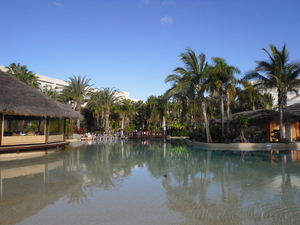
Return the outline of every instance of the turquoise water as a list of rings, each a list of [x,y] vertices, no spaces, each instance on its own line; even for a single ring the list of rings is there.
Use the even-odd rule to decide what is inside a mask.
[[[1,161],[0,166],[1,197],[0,206],[0,225],[21,224],[73,224],[122,224],[126,225],[145,224],[232,224],[300,224],[300,155],[298,151],[273,152],[235,152],[207,151],[186,146],[184,140],[177,140],[167,141],[162,139],[152,140],[92,142],[76,142],[69,146],[67,150],[29,159]]]

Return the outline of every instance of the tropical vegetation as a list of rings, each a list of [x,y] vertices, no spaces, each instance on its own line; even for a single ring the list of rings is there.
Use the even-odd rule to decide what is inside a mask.
[[[244,80],[255,80],[254,87],[269,89],[275,88],[277,90],[278,98],[278,107],[280,114],[280,141],[283,137],[283,110],[287,103],[287,92],[295,92],[298,96],[298,91],[300,87],[300,80],[298,78],[300,71],[300,62],[289,62],[289,52],[286,48],[285,44],[280,52],[274,45],[270,44],[271,53],[263,48],[263,51],[265,51],[269,57],[269,61],[256,61],[257,65],[254,71],[252,71],[245,75]]]
[[[245,111],[260,109],[267,109],[280,110],[280,127],[278,140],[282,140],[283,110],[287,103],[287,93],[292,92],[296,93],[300,86],[300,80],[298,76],[300,72],[300,61],[289,61],[289,53],[284,45],[282,50],[278,50],[274,45],[270,44],[270,52],[263,48],[270,60],[258,61],[255,69],[249,72],[241,79],[236,76],[240,71],[238,67],[228,64],[224,58],[214,57],[209,61],[204,53],[197,54],[193,49],[189,48],[179,55],[182,65],[174,68],[172,74],[166,76],[165,82],[170,84],[170,88],[160,96],[149,96],[146,101],[134,101],[124,98],[121,91],[115,88],[91,88],[90,79],[85,77],[75,76],[69,77],[68,85],[61,90],[54,89],[50,87],[44,87],[40,90],[58,101],[70,104],[73,109],[81,112],[84,117],[82,121],[77,121],[77,131],[83,128],[89,131],[98,131],[115,132],[119,130],[127,131],[165,131],[168,135],[185,136],[202,141],[211,142],[223,142],[237,134],[231,132],[229,121],[230,115]],[[31,86],[40,89],[36,75],[28,70],[26,66],[22,66],[18,63],[13,63],[7,67],[9,73]],[[243,136],[247,126],[247,120],[240,116],[236,116],[231,126]],[[273,106],[273,97],[267,90],[276,88],[278,95],[278,106]],[[259,140],[262,134],[256,132],[253,137]],[[218,119],[222,120],[219,124],[212,122]]]
[[[25,83],[34,88],[35,88],[39,89],[40,84],[38,82],[38,77],[31,71],[29,71],[25,65],[20,65],[20,63],[16,64],[17,63],[13,63],[6,67],[7,71],[6,72],[14,76]]]

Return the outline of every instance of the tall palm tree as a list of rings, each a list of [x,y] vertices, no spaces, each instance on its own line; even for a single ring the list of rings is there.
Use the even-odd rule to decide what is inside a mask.
[[[121,129],[124,130],[124,126],[125,127],[129,125],[132,118],[134,114],[134,108],[133,101],[129,99],[123,99],[115,105],[115,110],[119,115],[121,118]]]
[[[103,114],[104,110],[104,108],[102,106],[101,99],[101,95],[100,91],[96,91],[98,92],[94,92],[90,93],[90,99],[88,101],[87,106],[92,112],[94,120],[95,119],[96,119],[94,127],[97,130],[99,130],[100,122],[99,120]]]
[[[177,74],[172,74],[166,77],[165,81],[166,83],[171,82],[172,82],[172,87],[165,92],[163,96],[164,101],[166,101],[171,98],[175,100],[179,103],[181,103],[181,108],[180,112],[181,112],[180,120],[180,124],[182,124],[186,121],[187,122],[189,131],[192,132],[191,119],[188,108],[188,102],[190,98],[194,98],[194,94],[190,88],[189,87],[185,88],[182,88],[180,81],[183,79],[183,75]]]
[[[159,103],[159,98],[156,96],[152,96],[154,95],[150,96],[149,96],[147,100],[147,104],[150,112],[150,118],[148,120],[148,124],[150,125],[150,129],[155,129],[159,126],[160,120]]]
[[[230,82],[225,85],[225,89],[226,97],[225,96],[226,102],[226,109],[227,125],[227,133],[230,133],[230,123],[229,119],[230,113],[230,106],[233,101],[236,97],[236,85],[237,81],[233,81],[233,83]]]
[[[238,98],[240,103],[245,105],[245,104],[249,102],[251,105],[252,110],[256,110],[258,107],[258,102],[262,102],[264,101],[264,97],[261,93],[259,89],[253,86],[251,82],[247,81],[244,81],[242,82],[244,89],[240,91]]]
[[[173,70],[176,74],[182,77],[178,83],[177,87],[173,90],[178,93],[183,92],[194,93],[198,101],[199,106],[199,110],[202,112],[204,120],[206,134],[207,142],[211,142],[211,138],[209,126],[209,122],[207,116],[206,105],[204,95],[206,89],[204,84],[205,84],[208,74],[208,63],[207,65],[205,54],[200,54],[198,57],[196,54],[191,48],[187,48],[185,53],[180,54],[181,60],[185,67],[178,67]]]
[[[102,88],[104,89],[100,91],[100,101],[102,106],[104,110],[105,129],[106,132],[110,131],[109,130],[109,117],[111,109],[114,103],[118,102],[118,101],[123,99],[123,97],[119,95],[120,93],[121,92],[117,89],[113,88],[106,87],[108,88]]]
[[[240,73],[240,70],[236,67],[227,64],[225,60],[225,59],[219,57],[215,57],[213,58],[212,59],[214,64],[210,69],[210,76],[207,82],[207,84],[209,88],[212,93],[214,92],[218,93],[220,101],[221,124],[222,128],[222,139],[223,141],[225,137],[224,130],[224,98],[225,96],[229,96],[229,91],[233,89],[232,84],[236,83],[237,79],[234,77],[234,73]],[[228,101],[230,100],[229,98]]]
[[[7,71],[6,72],[14,76],[25,83],[34,88],[39,89],[40,83],[38,83],[38,77],[31,71],[29,71],[25,65],[21,66],[20,63],[16,64],[17,63],[13,63],[6,67]]]
[[[247,73],[243,79],[246,80],[250,80],[255,79],[257,82],[253,85],[256,87],[260,87],[268,89],[276,88],[278,96],[278,106],[280,114],[280,141],[283,137],[283,109],[287,104],[287,92],[295,92],[298,96],[298,90],[300,86],[300,79],[297,79],[299,75],[300,71],[300,61],[292,62],[289,61],[289,52],[286,48],[285,43],[284,45],[281,51],[280,51],[272,44],[269,45],[271,52],[270,52],[263,48],[262,50],[266,52],[269,57],[269,61],[256,61],[257,65],[254,71]]]
[[[146,123],[145,121],[147,121],[146,114],[146,103],[144,101],[140,100],[136,102],[133,102],[133,105],[135,113],[136,116],[135,117],[135,122],[136,127],[138,130],[143,129],[141,130],[145,129]]]
[[[90,87],[93,86],[89,84],[89,83],[91,79],[87,79],[84,75],[84,77],[78,76],[77,78],[74,74],[73,77],[69,77],[69,81],[65,81],[68,83],[68,86],[65,86],[62,91],[64,95],[65,95],[74,100],[75,105],[74,109],[75,109],[79,112],[80,112],[82,103],[83,103],[85,98],[90,91]],[[80,119],[78,119],[77,122],[77,128],[80,128]]]

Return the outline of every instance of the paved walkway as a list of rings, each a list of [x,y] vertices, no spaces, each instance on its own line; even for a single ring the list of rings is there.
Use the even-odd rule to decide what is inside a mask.
[[[242,151],[278,151],[287,150],[300,150],[300,143],[298,142],[293,142],[288,144],[282,143],[232,143],[228,144],[222,143],[208,143],[193,141],[186,139],[186,143],[191,146],[193,146],[208,150],[221,150]]]

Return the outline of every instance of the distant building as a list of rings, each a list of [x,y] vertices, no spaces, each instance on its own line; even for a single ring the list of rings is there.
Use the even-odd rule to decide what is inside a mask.
[[[288,106],[292,105],[296,103],[300,103],[300,96],[298,96],[293,92],[288,92],[287,95],[287,106]],[[273,98],[273,106],[277,106],[278,104],[278,94],[276,89],[269,89],[269,90],[262,92],[264,93],[268,93],[272,94]]]
[[[41,89],[45,88],[49,88],[56,89],[58,92],[61,91],[64,86],[68,86],[68,84],[66,81],[54,78],[36,74],[37,78],[38,76],[38,81],[41,85],[40,87]],[[132,98],[128,95],[130,95],[129,92],[123,91],[117,96],[122,96],[126,99],[129,99],[136,102],[136,101],[140,101],[138,99]],[[0,65],[0,70],[6,72],[7,70],[5,66]],[[92,91],[96,91],[97,89],[98,88],[93,88]],[[99,88],[98,90],[100,90]]]
[[[298,96],[293,92],[288,92],[287,95],[287,106],[288,106],[292,105],[296,103],[300,103],[300,95]],[[277,89],[273,88],[271,89],[261,90],[261,91],[262,94],[266,93],[270,93],[272,95],[273,99],[273,107],[278,105],[278,96]],[[249,81],[253,84],[256,82],[254,81]]]

